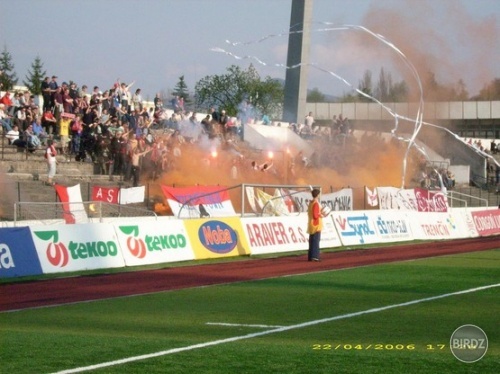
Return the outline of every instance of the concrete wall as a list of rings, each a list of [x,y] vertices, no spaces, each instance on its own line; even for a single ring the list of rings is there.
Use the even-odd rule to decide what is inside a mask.
[[[500,101],[467,101],[463,102],[433,102],[425,103],[423,110],[423,117],[424,121],[440,120],[481,119],[500,119]],[[389,120],[393,118],[382,106],[376,103],[307,103],[305,112],[313,111],[316,120],[330,120],[336,115],[342,114],[343,116],[353,120],[372,120],[376,121]],[[384,103],[384,105],[399,115],[410,118],[415,118],[418,110],[418,103]]]

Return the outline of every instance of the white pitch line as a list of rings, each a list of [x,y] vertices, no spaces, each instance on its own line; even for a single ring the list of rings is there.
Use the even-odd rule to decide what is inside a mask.
[[[257,337],[317,325],[338,320],[355,317],[362,315],[380,312],[391,309],[403,307],[463,294],[471,293],[497,287],[499,287],[500,283],[439,295],[426,298],[418,299],[402,303],[389,305],[357,312],[350,313],[332,317],[310,321],[298,324],[276,328],[275,329],[228,338],[182,347],[161,351],[154,353],[130,357],[118,360],[106,362],[98,364],[59,371],[53,374],[69,374],[104,368],[147,359],[203,348],[214,346]]]
[[[275,325],[271,325],[251,324],[243,324],[227,323],[207,322],[206,325],[217,325],[221,326],[238,327],[260,328],[281,328],[286,326]]]

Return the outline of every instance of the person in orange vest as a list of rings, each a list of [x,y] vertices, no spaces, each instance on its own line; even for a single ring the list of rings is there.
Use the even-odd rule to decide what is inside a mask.
[[[308,223],[307,232],[309,236],[308,261],[320,262],[320,247],[321,231],[323,227],[323,215],[321,211],[320,196],[320,189],[314,188],[311,192],[313,198],[308,206]]]

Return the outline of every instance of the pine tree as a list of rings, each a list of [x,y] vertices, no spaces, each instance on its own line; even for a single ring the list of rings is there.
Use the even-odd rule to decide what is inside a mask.
[[[24,85],[29,89],[32,94],[37,95],[41,94],[41,84],[47,72],[43,68],[43,64],[40,57],[38,55],[31,65],[31,69],[26,77],[26,81],[23,81]]]
[[[0,55],[0,72],[1,70],[0,79],[0,86],[2,90],[12,90],[17,83],[18,79],[14,70],[14,65],[12,61],[12,56],[8,51],[6,46],[4,46],[4,49]]]
[[[179,80],[174,89],[171,95],[181,97],[184,99],[184,104],[185,108],[189,108],[191,105],[192,101],[190,98],[188,89],[187,84],[186,84],[184,79],[184,75],[179,77]]]

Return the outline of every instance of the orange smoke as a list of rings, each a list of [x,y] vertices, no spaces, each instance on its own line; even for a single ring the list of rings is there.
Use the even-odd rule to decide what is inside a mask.
[[[464,81],[470,94],[475,94],[495,77],[497,66],[498,40],[500,35],[499,28],[494,15],[478,21],[474,20],[459,1],[450,0],[446,1],[415,0],[402,2],[391,2],[391,8],[386,8],[375,1],[362,23],[371,30],[384,36],[403,52],[419,73],[422,82],[425,99],[430,101],[445,100],[444,91],[436,91],[431,78],[431,74],[439,84],[448,86],[456,84],[460,80]],[[390,52],[391,57],[406,81],[412,88],[411,92],[414,100],[418,93],[414,78],[408,75],[408,69],[403,67],[397,54]]]
[[[289,157],[286,152],[275,152],[272,161],[267,153],[254,151],[240,144],[241,155],[237,155],[231,150],[219,149],[216,157],[201,149],[195,144],[183,144],[181,157],[176,160],[172,169],[164,172],[158,180],[142,180],[150,185],[150,194],[157,201],[165,201],[160,185],[164,185],[180,187],[200,185],[219,185],[223,187],[237,186],[241,184],[293,185],[301,186],[316,185],[321,186],[324,192],[337,191],[344,187],[350,187],[363,192],[363,186],[402,186],[402,165],[406,144],[385,141],[376,134],[358,139],[353,138],[343,148],[321,140],[315,140],[314,146],[320,158],[320,165],[316,167],[307,167],[297,156],[298,151],[292,152]],[[229,191],[233,205],[238,212],[241,202],[241,189],[235,188]],[[266,171],[252,169],[252,160],[258,165],[268,164],[273,166]],[[410,162],[406,180],[410,180],[413,173],[413,163]],[[237,168],[236,179],[233,179],[232,169],[233,165]],[[295,166],[293,172],[290,168],[292,160]],[[274,189],[265,191],[272,194]]]

